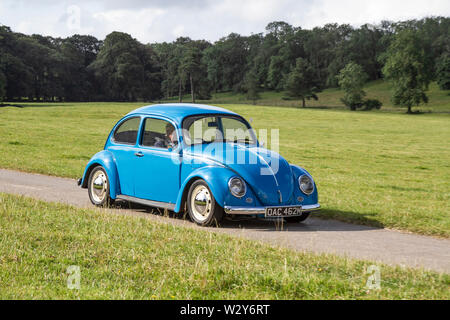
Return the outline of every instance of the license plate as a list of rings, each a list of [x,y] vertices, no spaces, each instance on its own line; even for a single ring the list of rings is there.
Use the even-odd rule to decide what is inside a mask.
[[[291,207],[293,206],[289,207],[270,207],[266,208],[265,213],[265,217],[269,218],[270,217],[287,217],[300,216],[302,213],[302,208],[301,206]]]

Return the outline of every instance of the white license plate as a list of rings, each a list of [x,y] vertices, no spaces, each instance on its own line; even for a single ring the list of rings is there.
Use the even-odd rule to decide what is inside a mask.
[[[287,217],[300,216],[302,213],[302,208],[301,206],[291,207],[293,206],[289,207],[270,207],[266,208],[265,212],[265,216],[266,218],[273,217]]]

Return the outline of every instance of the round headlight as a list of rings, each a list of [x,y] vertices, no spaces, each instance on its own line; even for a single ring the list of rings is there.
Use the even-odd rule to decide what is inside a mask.
[[[232,195],[236,197],[241,198],[246,194],[246,186],[245,182],[241,179],[237,177],[234,177],[230,179],[228,183],[229,189]]]
[[[311,195],[314,191],[314,185],[313,181],[310,177],[306,175],[301,175],[298,180],[299,184],[300,190],[307,195]]]

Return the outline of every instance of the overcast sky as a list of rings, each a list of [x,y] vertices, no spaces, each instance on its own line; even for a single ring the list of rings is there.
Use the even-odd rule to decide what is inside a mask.
[[[225,0],[221,1],[203,0],[82,0],[75,1],[57,0],[0,0],[0,24],[9,26],[15,31],[27,34],[37,33],[45,35],[64,37],[74,34],[91,34],[102,40],[111,31],[121,31],[129,33],[143,43],[153,42],[172,41],[181,36],[188,36],[194,39],[203,39],[214,41],[233,32],[247,35],[264,31],[266,25],[272,21],[285,21],[295,26],[310,28],[332,22],[347,23],[356,26],[366,23],[377,23],[383,20],[402,20],[433,15],[450,16],[450,0],[444,0],[306,0]]]

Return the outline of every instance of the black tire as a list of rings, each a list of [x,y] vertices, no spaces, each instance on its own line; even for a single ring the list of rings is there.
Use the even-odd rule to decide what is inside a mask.
[[[216,203],[215,199],[207,184],[204,180],[196,180],[190,187],[187,198],[187,209],[190,217],[192,221],[201,226],[219,226],[224,216],[224,211],[222,207]],[[195,197],[199,201],[196,205],[193,201]]]
[[[310,215],[310,213],[308,212],[303,212],[301,216],[286,218],[284,219],[289,223],[300,223],[305,221]]]
[[[88,192],[90,200],[95,206],[103,207],[107,207],[113,204],[114,200],[110,198],[110,185],[109,178],[105,170],[102,166],[96,166],[91,172],[89,176],[88,185]],[[100,185],[101,184],[97,183],[97,187],[94,187],[94,179],[98,181],[102,180],[103,184],[102,189],[100,189]]]

